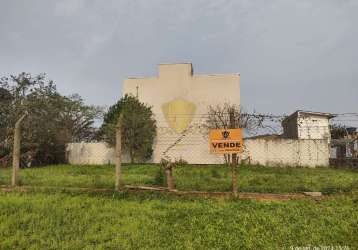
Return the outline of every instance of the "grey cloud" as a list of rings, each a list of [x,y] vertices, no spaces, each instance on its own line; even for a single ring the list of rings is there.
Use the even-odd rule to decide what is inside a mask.
[[[357,62],[358,54],[356,47],[358,43],[357,13],[358,5],[357,1],[314,1],[274,0],[270,1],[248,0],[244,1],[214,0],[189,0],[117,1],[75,0],[57,1],[35,0],[31,1],[16,0],[0,2],[2,13],[0,17],[0,71],[1,75],[23,71],[29,71],[34,73],[45,72],[56,81],[61,91],[68,94],[75,92],[79,93],[91,104],[110,105],[120,97],[122,80],[129,76],[144,76],[157,74],[157,64],[164,62],[193,62],[195,73],[222,73],[241,72],[241,81],[243,106],[250,110],[255,109],[262,112],[289,113],[299,108],[322,111],[339,112],[357,112],[358,106]]]

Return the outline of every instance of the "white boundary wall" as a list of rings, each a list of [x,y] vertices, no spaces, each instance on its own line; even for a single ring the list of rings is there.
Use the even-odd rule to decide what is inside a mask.
[[[245,139],[245,152],[242,157],[250,162],[250,164],[258,164],[268,166],[303,166],[308,167],[325,166],[329,166],[329,156],[330,154],[328,140],[306,140],[284,139],[276,139]]]
[[[240,158],[251,164],[257,164],[269,166],[303,166],[308,167],[325,166],[329,166],[329,145],[327,140],[306,140],[284,139],[276,139],[245,139],[244,143],[245,149]],[[108,147],[106,143],[100,142],[98,143],[71,143],[67,145],[67,159],[70,164],[77,164],[81,165],[90,164],[114,164],[115,158],[114,148]],[[205,162],[202,155],[189,154],[186,158],[184,153],[182,158],[193,164],[216,164],[223,163],[223,158],[222,156],[218,162],[218,157],[207,158]],[[128,162],[128,157],[123,156],[123,162]],[[156,160],[154,163],[158,163]]]
[[[101,142],[97,143],[85,143],[71,143],[67,144],[66,151],[67,161],[71,164],[84,165],[88,164],[89,165],[94,165],[115,164],[115,153],[114,149],[110,147],[105,143]]]

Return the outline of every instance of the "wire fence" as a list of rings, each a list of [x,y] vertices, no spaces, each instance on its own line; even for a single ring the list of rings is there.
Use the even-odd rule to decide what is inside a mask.
[[[241,158],[242,159],[255,162],[264,165],[320,166],[329,164],[329,159],[332,155],[331,150],[335,156],[334,152],[336,145],[332,143],[331,136],[331,126],[327,120],[311,119],[303,119],[297,122],[295,129],[285,128],[282,127],[282,121],[288,116],[284,115],[260,114],[250,114],[244,113],[243,116],[248,116],[254,119],[260,119],[260,124],[255,127],[245,129],[245,135],[246,139],[245,151]],[[210,118],[208,114],[196,114],[191,117],[191,122],[187,129],[179,133],[172,126],[168,126],[171,117],[157,117],[158,125],[158,138],[155,145],[154,162],[158,162],[163,156],[168,156],[175,159],[183,159],[191,163],[205,164],[210,163],[223,163],[223,157],[210,155],[208,152],[208,129],[206,121]],[[345,121],[352,121],[351,117],[357,117],[358,122],[358,114],[354,113],[336,114],[331,123],[332,124],[341,124]],[[181,114],[173,116],[177,123],[187,120],[188,114]],[[343,125],[342,129],[347,129]]]
[[[205,164],[216,164],[223,163],[223,157],[209,154],[208,135],[209,128],[206,123],[211,116],[206,113],[199,113],[192,114],[181,113],[172,115],[157,114],[155,118],[157,123],[157,137],[154,144],[152,162],[158,162],[165,157],[170,157],[174,159],[184,159],[190,163]],[[280,115],[274,114],[246,113],[244,112],[240,114],[240,119],[247,118],[260,121],[255,127],[244,128],[244,137],[255,139],[276,139],[276,142],[283,142],[277,139],[291,139],[318,140],[327,139],[330,146],[338,148],[344,146],[342,141],[331,140],[331,128],[328,123],[323,125],[318,123],[318,121],[298,122],[298,126],[293,133],[288,129],[283,132],[282,121],[288,116],[284,114]],[[97,147],[85,149],[82,145],[80,151],[87,156],[81,158],[93,158],[98,160],[88,160],[88,163],[94,162],[103,163],[113,163],[113,152],[102,145]],[[358,113],[350,112],[337,114],[329,123],[334,124],[346,125],[341,127],[346,131],[349,124],[353,126],[355,121],[358,124]],[[11,143],[7,140],[3,139],[8,131],[8,129],[0,128],[0,136],[2,136],[0,143],[0,159],[5,160],[4,156],[11,148]],[[281,158],[291,158],[294,150],[290,147],[289,153],[284,153],[283,156],[277,157],[272,155],[270,159]],[[354,143],[357,142],[351,141],[352,148],[347,155],[355,156],[357,149]],[[327,151],[307,143],[306,149],[300,151],[310,151],[311,147],[316,147],[316,152]],[[241,159],[249,158],[247,151]],[[261,150],[261,155],[266,154],[271,152]],[[285,144],[291,144],[294,142],[286,140]],[[337,153],[332,151],[334,155],[329,155],[336,157]],[[316,153],[311,153],[311,155],[315,155],[319,158]],[[350,133],[347,130],[344,134]],[[249,150],[252,151],[260,151],[258,150]]]
[[[157,163],[167,156],[174,161],[180,161],[184,167],[186,161],[191,164],[215,164],[205,170],[191,166],[174,169],[174,176],[177,182],[177,188],[185,190],[220,191],[230,190],[230,173],[228,169],[222,170],[218,166],[224,166],[225,160],[222,155],[217,155],[209,153],[208,136],[209,127],[206,122],[209,115],[203,114],[188,115],[183,113],[175,116],[157,117],[157,136],[154,146],[154,150],[151,162]],[[297,132],[294,136],[288,131],[283,131],[281,126],[282,120],[287,116],[271,115],[245,114],[252,117],[263,120],[259,127],[260,131],[247,131],[244,146],[244,152],[238,156],[244,165],[289,166],[293,167],[302,166],[315,167],[328,165],[331,152],[330,128],[328,123],[324,125],[315,125],[316,121],[303,123],[298,123]],[[292,171],[287,168],[261,171],[261,166],[255,166],[250,168],[242,167],[244,172],[238,182],[239,189],[246,191],[269,192],[323,191],[327,193],[332,193],[350,190],[358,186],[356,178],[347,173],[347,176],[336,177],[331,170],[318,169],[318,171],[302,170],[302,184],[289,177],[290,173],[300,176],[299,171],[295,167]],[[66,165],[61,171],[56,172],[55,166],[50,170],[20,170],[21,185],[49,185],[87,187],[102,187],[109,188],[114,186],[114,169],[110,167],[98,167],[74,168]],[[79,162],[71,162],[75,164],[115,164],[115,154],[114,150],[102,143],[76,143],[70,151]],[[159,174],[160,170],[158,166],[149,166],[150,170],[137,169],[142,167],[125,166],[123,175],[124,183],[131,185],[154,185],[165,186]],[[354,113],[339,114],[330,123],[358,120],[358,114]],[[9,169],[0,172],[0,184],[10,184],[11,173]],[[286,178],[286,182],[278,180],[277,175]],[[125,154],[122,160],[126,161]],[[274,129],[278,133],[272,133]]]

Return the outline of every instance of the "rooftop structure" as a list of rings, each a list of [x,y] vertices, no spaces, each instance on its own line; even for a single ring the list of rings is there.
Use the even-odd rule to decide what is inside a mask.
[[[283,131],[284,131],[282,136],[285,138],[298,139],[325,139],[330,140],[331,136],[330,132],[329,121],[332,118],[336,115],[329,113],[317,112],[298,110],[287,117],[282,121]]]

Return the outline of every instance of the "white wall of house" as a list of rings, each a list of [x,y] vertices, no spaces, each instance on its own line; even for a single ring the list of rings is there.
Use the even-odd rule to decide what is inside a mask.
[[[324,139],[330,141],[331,137],[329,124],[329,120],[332,116],[330,114],[315,112],[311,112],[297,111],[285,119],[282,123],[283,129],[283,137],[293,139]]]
[[[326,117],[321,116],[309,115],[304,116],[302,115],[303,116],[298,116],[297,120],[298,134],[298,139],[330,139],[329,119]]]

